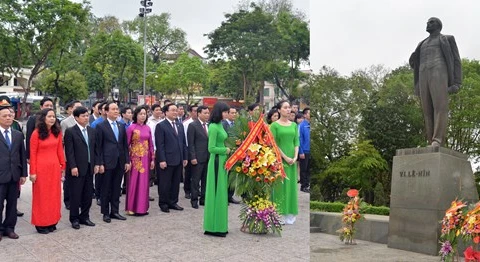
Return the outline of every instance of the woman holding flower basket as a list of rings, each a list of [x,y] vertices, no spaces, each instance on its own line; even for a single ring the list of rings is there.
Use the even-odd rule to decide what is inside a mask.
[[[205,234],[216,236],[225,237],[228,232],[228,175],[226,169],[224,168],[227,157],[230,153],[230,149],[225,146],[225,141],[228,136],[223,127],[222,122],[224,113],[229,111],[229,107],[225,103],[217,102],[213,108],[210,117],[208,131],[208,150],[210,154],[208,165],[206,184],[205,206],[204,213],[204,226]]]
[[[277,106],[281,118],[274,122],[270,125],[270,129],[279,148],[283,161],[284,168],[287,178],[283,182],[276,185],[273,191],[273,200],[277,205],[280,212],[284,217],[285,224],[292,224],[295,222],[298,211],[298,199],[297,176],[297,165],[296,161],[298,156],[299,144],[299,138],[297,124],[288,120],[291,110],[290,105],[288,101],[280,101]]]

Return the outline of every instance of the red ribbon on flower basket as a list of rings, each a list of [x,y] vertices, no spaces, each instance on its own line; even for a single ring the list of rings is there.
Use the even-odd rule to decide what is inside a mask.
[[[249,122],[250,132],[242,143],[234,153],[230,157],[226,162],[225,167],[227,171],[231,169],[238,161],[242,161],[245,157],[245,154],[250,145],[258,140],[259,142],[263,141],[267,143],[267,144],[271,144],[276,156],[277,162],[282,163],[281,155],[278,147],[268,126],[263,119],[263,113],[253,127]],[[286,176],[283,166],[284,165],[280,165],[280,171],[283,178],[287,177]],[[266,134],[264,139],[263,134]]]

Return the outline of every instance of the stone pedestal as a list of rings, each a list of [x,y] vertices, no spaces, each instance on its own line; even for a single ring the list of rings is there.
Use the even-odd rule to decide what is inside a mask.
[[[449,149],[438,147],[423,148],[403,149],[397,150],[396,155],[393,160],[391,197],[388,242],[388,247],[432,255],[437,255],[440,247],[439,242],[441,226],[440,222],[451,203],[455,198],[462,199],[471,203],[479,201],[471,166],[467,156]]]

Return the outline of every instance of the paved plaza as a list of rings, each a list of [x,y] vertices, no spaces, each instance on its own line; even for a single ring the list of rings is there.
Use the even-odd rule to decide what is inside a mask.
[[[16,231],[20,238],[15,241],[4,236],[0,244],[0,261],[114,261],[269,261],[309,261],[309,195],[299,191],[299,214],[295,224],[284,226],[282,237],[270,235],[257,235],[247,234],[240,231],[240,221],[238,217],[241,205],[229,205],[229,233],[225,239],[203,235],[203,205],[197,210],[191,208],[190,200],[184,198],[182,183],[179,205],[185,208],[184,212],[172,210],[168,213],[162,213],[158,206],[158,199],[156,186],[150,188],[150,196],[154,197],[156,201],[150,203],[149,215],[143,217],[127,216],[127,221],[112,220],[111,224],[103,223],[99,208],[93,200],[91,212],[91,220],[96,224],[95,228],[82,225],[80,230],[73,229],[68,219],[68,211],[62,206],[62,217],[55,232],[43,235],[37,233],[34,226],[30,224],[31,210],[31,183],[27,182],[22,188],[22,193],[18,206],[20,211],[25,212],[24,216],[18,219]],[[122,196],[120,206],[124,208],[124,202],[125,196]]]
[[[437,256],[431,256],[392,248],[388,248],[386,244],[380,244],[361,240],[357,240],[357,245],[346,245],[339,241],[339,236],[321,233],[310,233],[310,251],[311,261],[342,261],[346,262],[350,261],[361,262],[436,262],[441,258]]]

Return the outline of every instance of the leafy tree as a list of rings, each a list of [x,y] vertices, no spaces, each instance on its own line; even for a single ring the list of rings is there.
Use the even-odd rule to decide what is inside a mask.
[[[125,97],[128,92],[135,89],[139,86],[140,78],[143,68],[142,69],[143,54],[142,47],[129,36],[123,34],[119,29],[110,34],[104,32],[100,32],[92,39],[92,44],[86,52],[83,65],[87,75],[87,81],[90,91],[97,91],[107,95],[111,90],[115,86],[119,88],[121,97]]]
[[[450,96],[450,113],[449,126],[446,144],[446,146],[452,149],[477,158],[480,156],[480,142],[479,138],[480,134],[480,62],[475,60],[462,59],[463,82],[461,88],[458,93]]]
[[[44,65],[49,56],[58,52],[64,47],[68,45],[71,39],[76,37],[77,33],[76,29],[87,21],[87,17],[89,12],[89,7],[87,3],[74,3],[68,0],[48,0],[26,1],[21,2],[14,0],[5,0],[0,2],[0,41],[5,45],[2,59],[9,69],[10,73],[13,73],[17,77],[21,77],[21,72],[18,68],[31,68],[31,74],[26,83],[20,83],[24,91],[24,100],[26,101],[28,95],[31,90],[33,79],[45,69]],[[22,113],[26,114],[26,103],[23,103]]]
[[[184,52],[187,47],[186,34],[182,29],[171,27],[170,22],[171,15],[168,13],[163,13],[159,15],[151,15],[146,17],[147,29],[146,35],[147,41],[146,45],[153,62],[153,63],[157,64],[166,58],[167,54],[179,54]],[[123,24],[125,31],[133,37],[138,37],[136,41],[143,43],[145,26],[144,18],[138,17],[131,21],[125,21]]]
[[[308,23],[300,16],[293,13],[291,1],[285,0],[273,0],[271,1],[261,1],[258,6],[250,1],[245,1],[239,5],[239,10],[232,14],[226,14],[226,19],[219,28],[207,35],[211,42],[204,50],[214,61],[223,60],[230,62],[228,69],[237,69],[242,81],[243,98],[251,100],[255,98],[262,104],[264,81],[270,81],[276,84],[282,95],[292,101],[301,96],[301,89],[298,88],[302,80],[306,80],[306,75],[299,70],[301,64],[309,61],[309,32]],[[237,89],[238,84],[229,88]]]
[[[77,99],[86,99],[88,96],[88,90],[85,78],[82,74],[75,70],[69,71],[60,77],[55,72],[48,70],[43,71],[39,79],[35,81],[35,85],[40,91],[52,94],[56,94],[60,99],[64,103]]]
[[[410,148],[425,144],[425,140],[423,132],[423,119],[418,98],[413,95],[413,73],[410,68],[406,66],[402,66],[389,73],[385,78],[382,84],[378,85],[379,90],[374,92],[367,103],[367,107],[362,110],[361,115],[362,119],[360,123],[361,137],[372,141],[372,143],[382,156],[389,164],[391,169],[394,154],[398,148]],[[383,184],[389,188],[390,182]]]
[[[270,63],[269,72],[271,72],[272,78],[274,82],[281,92],[283,96],[287,97],[291,102],[301,96],[301,90],[300,85],[301,81],[305,80],[306,75],[300,72],[300,66],[309,61],[310,49],[310,33],[308,23],[287,10],[283,10],[278,13],[275,20],[275,25],[278,31],[280,37],[272,59]]]
[[[163,88],[157,90],[168,94],[175,93],[183,96],[187,104],[189,104],[190,100],[194,95],[199,93],[207,79],[208,73],[206,66],[199,57],[190,57],[185,53],[181,55],[169,69],[167,74],[163,75],[161,81]]]
[[[222,22],[221,26],[216,29],[207,35],[210,42],[204,49],[205,53],[213,60],[227,60],[234,64],[234,68],[238,69],[238,73],[242,76],[243,83],[241,87],[244,99],[251,99],[257,96],[260,89],[265,79],[265,70],[264,65],[267,60],[271,60],[272,54],[277,46],[273,43],[279,39],[278,33],[273,23],[273,16],[265,12],[258,6],[251,4],[251,10],[241,10],[232,14],[225,14],[226,21]]]
[[[375,148],[369,141],[363,141],[354,145],[348,155],[343,157],[339,160],[331,164],[320,176],[331,177],[336,177],[337,180],[341,181],[340,185],[345,185],[352,188],[356,188],[362,190],[366,202],[373,203],[373,189],[377,182],[384,180],[387,175],[388,166],[386,162]],[[340,191],[335,194],[340,195],[341,191]],[[345,188],[341,188],[343,192]]]
[[[237,100],[243,99],[243,89],[234,87],[241,87],[243,81],[242,77],[238,73],[239,69],[237,69],[234,62],[221,60],[214,63],[210,63],[208,66],[209,68],[208,72],[209,72],[206,88],[204,91],[207,94],[221,96],[231,97]]]

